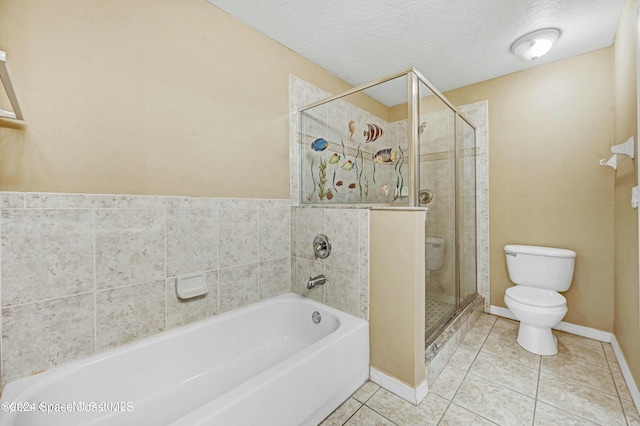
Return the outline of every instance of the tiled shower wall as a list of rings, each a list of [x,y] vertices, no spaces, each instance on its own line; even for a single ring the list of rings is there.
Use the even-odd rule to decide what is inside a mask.
[[[365,208],[334,208],[292,207],[292,291],[364,319],[368,321],[369,291],[369,210]],[[332,244],[332,251],[329,257],[324,260],[314,258],[312,246],[313,237],[318,234],[326,234]],[[308,278],[323,273],[327,279],[326,284],[310,290],[306,288]]]
[[[1,319],[2,338],[0,345],[2,383],[69,361],[142,338],[291,290],[290,211],[289,200],[226,199],[204,198],[19,193],[0,193]],[[204,271],[209,289],[206,297],[180,302],[175,295],[175,276]]]

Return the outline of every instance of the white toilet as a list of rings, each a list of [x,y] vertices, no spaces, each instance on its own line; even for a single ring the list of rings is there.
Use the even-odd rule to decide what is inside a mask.
[[[426,258],[425,267],[426,283],[428,284],[431,277],[431,273],[439,270],[443,263],[446,240],[442,238],[433,236],[426,236],[425,241],[425,248]]]
[[[505,304],[520,323],[517,341],[522,347],[530,352],[541,355],[553,355],[558,352],[556,339],[551,332],[551,328],[557,325],[564,317],[568,311],[565,298],[557,292],[567,291],[571,284],[574,271],[576,252],[566,249],[521,245],[506,245],[504,249],[506,254],[507,266],[510,279],[516,286],[507,289],[504,298]]]

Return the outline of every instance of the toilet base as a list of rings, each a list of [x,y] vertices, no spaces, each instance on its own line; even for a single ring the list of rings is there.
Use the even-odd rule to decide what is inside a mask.
[[[558,353],[557,343],[557,339],[552,333],[551,328],[546,327],[542,328],[529,325],[521,322],[519,328],[517,343],[529,352],[539,355],[554,355]]]

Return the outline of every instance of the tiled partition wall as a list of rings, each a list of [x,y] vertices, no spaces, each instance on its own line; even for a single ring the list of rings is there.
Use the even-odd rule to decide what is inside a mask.
[[[291,290],[290,211],[289,200],[274,200],[18,193],[0,193],[1,224],[1,330],[2,383],[110,348],[130,342],[185,324]],[[175,276],[205,271],[209,293],[203,298],[180,302],[175,295]]]
[[[334,208],[292,207],[292,290],[300,294],[364,319],[369,320],[369,210],[365,208]],[[326,234],[332,244],[332,252],[326,260],[315,259],[312,245],[313,237],[318,234]],[[311,290],[306,289],[308,278],[323,273],[327,279],[327,283]]]

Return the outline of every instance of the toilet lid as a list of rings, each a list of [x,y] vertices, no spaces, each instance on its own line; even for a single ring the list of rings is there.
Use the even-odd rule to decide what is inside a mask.
[[[505,295],[517,302],[532,306],[541,307],[553,307],[564,306],[566,305],[566,301],[565,297],[555,291],[551,290],[525,286],[515,286],[507,289]]]

